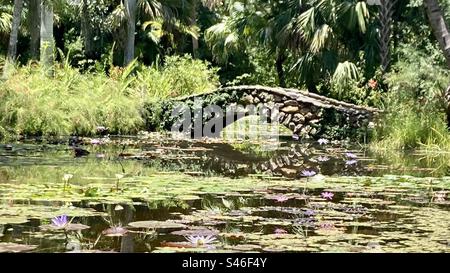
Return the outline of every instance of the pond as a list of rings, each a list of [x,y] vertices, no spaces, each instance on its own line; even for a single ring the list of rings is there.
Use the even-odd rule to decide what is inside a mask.
[[[448,155],[432,155],[425,153],[402,153],[374,154],[361,145],[333,142],[323,143],[300,141],[284,138],[273,149],[263,149],[261,144],[245,141],[203,140],[177,140],[161,134],[148,133],[132,137],[106,137],[94,139],[79,139],[79,146],[90,153],[76,157],[66,138],[50,139],[24,139],[19,142],[0,144],[0,252],[448,252],[450,248],[450,174]]]

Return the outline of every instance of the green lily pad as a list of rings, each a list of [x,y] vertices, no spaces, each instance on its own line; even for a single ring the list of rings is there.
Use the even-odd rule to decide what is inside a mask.
[[[1,242],[0,245],[0,253],[5,253],[10,252],[15,253],[24,252],[28,252],[38,247],[35,245],[28,245],[13,243],[9,243]]]
[[[132,222],[128,224],[129,226],[133,228],[154,229],[162,229],[166,230],[167,229],[182,229],[186,228],[186,225],[178,223],[167,221],[139,221],[135,222]]]

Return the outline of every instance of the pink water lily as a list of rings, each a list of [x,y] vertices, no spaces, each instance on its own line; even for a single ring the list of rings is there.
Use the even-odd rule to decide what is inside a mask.
[[[321,194],[322,198],[332,200],[334,196],[334,193],[330,192],[322,192]]]
[[[286,234],[289,233],[285,230],[281,228],[276,228],[274,232],[276,234]]]
[[[128,230],[120,226],[113,226],[103,231],[102,234],[109,237],[120,237],[128,233]]]
[[[290,198],[284,195],[278,195],[274,196],[274,199],[278,202],[283,203],[281,202],[286,202]]]

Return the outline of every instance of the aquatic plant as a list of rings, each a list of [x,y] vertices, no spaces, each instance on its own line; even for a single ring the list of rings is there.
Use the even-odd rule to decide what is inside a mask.
[[[329,160],[330,158],[326,156],[319,156],[317,159],[317,161],[322,162],[330,161]]]
[[[277,202],[278,202],[282,203],[287,201],[288,199],[289,201],[289,197],[288,197],[284,195],[277,195],[273,197],[276,201]]]
[[[218,239],[213,235],[202,236],[188,235],[190,236],[186,236],[187,241],[193,245],[193,246],[200,247],[206,247],[212,243],[213,243]]]
[[[322,192],[321,194],[322,198],[330,200],[332,200],[334,196],[335,195],[331,192]]]
[[[311,177],[316,175],[317,173],[315,171],[309,170],[303,170],[302,173],[303,176],[307,177]]]
[[[345,156],[351,159],[356,159],[357,157],[357,155],[353,153],[349,152],[347,152],[346,151]]]
[[[113,226],[103,231],[102,232],[103,235],[110,237],[121,237],[125,235],[128,231],[127,229],[120,226]]]
[[[288,232],[284,229],[280,228],[276,228],[274,231],[275,234],[287,234]]]
[[[348,160],[344,163],[347,165],[353,165],[357,164],[358,161],[354,159],[350,160]]]
[[[68,222],[67,215],[60,215],[62,216],[57,216],[52,219],[52,225],[57,228],[63,228],[67,226]]]
[[[68,184],[69,180],[73,178],[73,174],[66,173],[68,174],[64,174],[63,177],[64,184],[63,187],[63,191],[65,191],[66,187]]]
[[[330,142],[326,139],[322,138],[317,141],[320,145],[325,145],[329,143]]]
[[[120,180],[126,175],[124,174],[115,174],[116,180],[117,178],[116,183],[116,191],[120,190],[119,189],[119,186]]]
[[[313,216],[317,213],[315,211],[311,209],[307,209],[304,213],[305,216]]]

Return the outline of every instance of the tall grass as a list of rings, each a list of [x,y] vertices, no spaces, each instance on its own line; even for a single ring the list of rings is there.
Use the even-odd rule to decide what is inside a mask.
[[[450,81],[450,73],[431,58],[409,47],[404,47],[399,50],[401,58],[392,69],[387,79],[390,89],[386,97],[384,106],[386,113],[376,131],[376,141],[371,146],[373,150],[394,149],[407,149],[418,148],[450,151],[450,134],[447,128],[444,112],[445,106],[443,93]]]
[[[149,101],[160,101],[169,97],[197,92],[203,92],[213,88],[217,85],[215,71],[208,68],[208,64],[193,60],[188,57],[172,57],[164,67],[144,67],[134,62],[128,67],[121,69],[112,67],[109,76],[102,72],[93,72],[84,74],[69,66],[68,61],[62,64],[58,64],[55,70],[55,76],[51,78],[46,77],[39,66],[31,65],[20,67],[5,81],[0,83],[0,136],[11,135],[45,136],[74,134],[81,135],[91,135],[95,134],[97,126],[107,126],[112,134],[133,134],[140,130],[145,129],[145,122],[142,114],[144,104]]]

